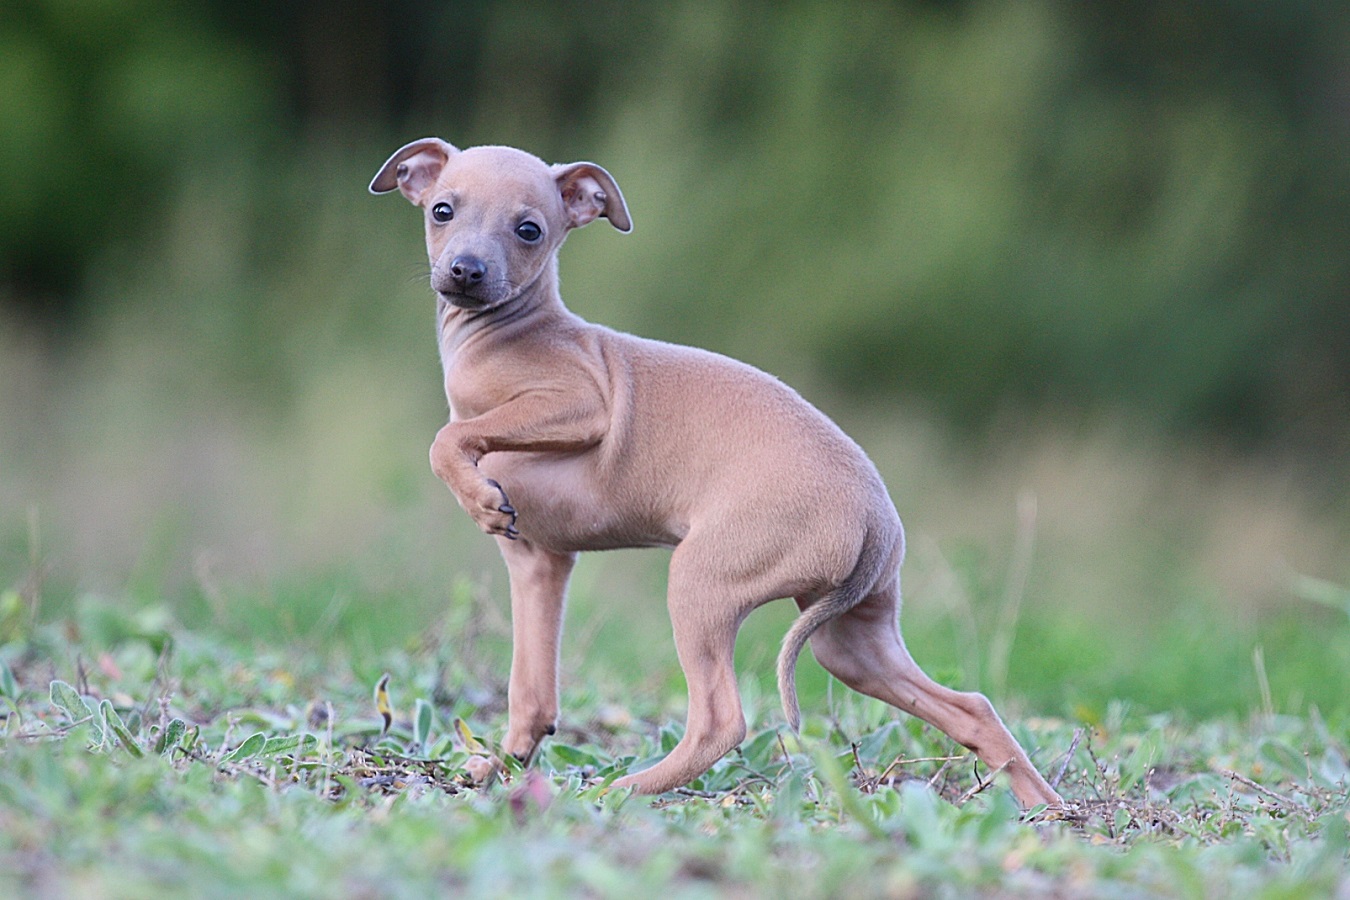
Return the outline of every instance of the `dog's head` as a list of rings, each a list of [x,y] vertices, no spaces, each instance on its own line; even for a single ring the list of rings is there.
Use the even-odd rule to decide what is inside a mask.
[[[460,150],[438,138],[427,138],[405,145],[385,163],[370,185],[372,194],[398,190],[424,213],[432,286],[444,300],[460,308],[481,311],[501,306],[535,283],[550,264],[568,231],[604,216],[622,233],[632,230],[631,219],[617,183],[603,167],[587,162],[550,166],[528,153],[508,147],[486,146]]]

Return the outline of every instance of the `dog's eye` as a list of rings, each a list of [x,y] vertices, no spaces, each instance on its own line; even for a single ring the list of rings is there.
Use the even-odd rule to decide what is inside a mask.
[[[529,243],[533,243],[539,240],[542,236],[542,230],[539,225],[531,221],[526,221],[517,226],[516,233],[521,239]]]
[[[447,202],[439,202],[432,207],[431,212],[433,220],[439,223],[444,223],[450,221],[454,215],[452,207]]]

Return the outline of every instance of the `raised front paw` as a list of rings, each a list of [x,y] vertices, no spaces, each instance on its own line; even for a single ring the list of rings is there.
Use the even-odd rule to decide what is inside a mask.
[[[500,484],[492,479],[485,479],[482,483],[482,490],[478,492],[472,503],[465,504],[466,509],[477,524],[488,534],[501,535],[513,540],[520,536],[516,527],[517,513]]]

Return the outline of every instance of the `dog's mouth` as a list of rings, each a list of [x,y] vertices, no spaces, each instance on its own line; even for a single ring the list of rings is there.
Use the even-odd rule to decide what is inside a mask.
[[[433,281],[433,288],[441,302],[461,310],[480,313],[494,309],[510,301],[517,293],[511,283],[506,281],[497,281],[489,283],[469,286],[467,289],[459,290],[452,284],[436,285]]]
[[[436,291],[440,300],[457,308],[472,311],[481,310],[491,305],[490,299],[461,292],[445,291]]]

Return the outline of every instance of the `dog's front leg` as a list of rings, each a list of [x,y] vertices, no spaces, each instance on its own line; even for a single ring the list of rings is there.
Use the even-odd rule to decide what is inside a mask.
[[[436,475],[451,488],[459,503],[485,532],[513,539],[519,536],[516,526],[517,514],[508,497],[509,488],[483,476],[477,466],[485,454],[504,451],[575,452],[594,447],[605,436],[608,421],[605,406],[598,396],[581,397],[545,392],[524,395],[472,418],[450,422],[439,431],[430,450],[431,465]]]
[[[566,588],[577,554],[551,552],[524,540],[500,539],[499,545],[509,571],[513,640],[513,651],[508,696],[508,727],[502,749],[526,763],[531,759],[541,740],[555,731],[559,706],[558,669]]]
[[[461,422],[451,422],[440,429],[430,448],[430,460],[433,471],[450,489],[461,506],[484,532],[513,539],[517,537],[516,524],[517,514],[500,484],[483,476],[478,469],[477,463],[487,451],[489,443]]]

